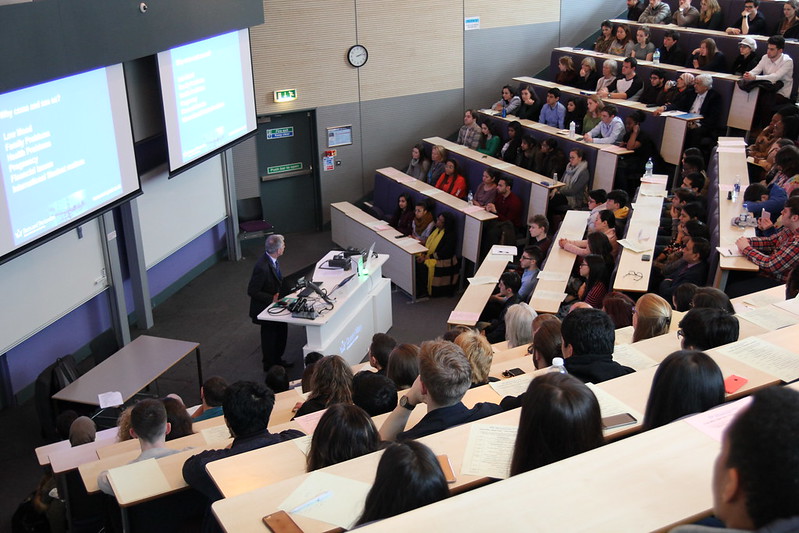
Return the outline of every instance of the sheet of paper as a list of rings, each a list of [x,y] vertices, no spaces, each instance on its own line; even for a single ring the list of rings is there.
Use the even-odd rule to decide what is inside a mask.
[[[564,282],[568,280],[568,273],[566,272],[550,271],[540,270],[537,276],[537,279],[547,281],[562,281]]]
[[[648,183],[664,185],[667,183],[668,177],[664,175],[653,175],[651,176],[643,176],[641,179],[641,183]]]
[[[566,294],[562,292],[542,290],[536,289],[533,294],[532,298],[543,300],[549,300],[562,302],[566,298]]]
[[[477,205],[470,205],[466,207],[461,210],[465,213],[472,213],[480,211],[484,211],[485,209],[484,207]]]
[[[772,331],[799,323],[799,317],[795,314],[774,306],[766,306],[747,311],[738,315],[739,317],[766,329]]]
[[[717,153],[742,153],[743,151],[743,147],[737,146],[719,146],[717,149]]]
[[[434,196],[438,195],[447,194],[449,194],[444,191],[439,189],[433,188],[435,189],[429,189],[425,192],[430,196]]]
[[[799,354],[790,351],[766,341],[759,337],[750,337],[717,349],[720,353],[772,375],[786,382],[790,382],[799,379]]]
[[[122,405],[124,401],[120,392],[118,391],[110,391],[104,393],[98,394],[98,399],[101,410],[102,409],[110,407],[114,407]]]
[[[613,358],[615,361],[622,365],[630,367],[637,371],[643,370],[657,365],[658,363],[639,350],[629,344],[622,344],[614,346]]]
[[[406,237],[399,239],[395,239],[395,243],[401,246],[406,246],[412,244],[417,243],[416,239],[415,239],[411,237]]]
[[[659,185],[655,184],[642,184],[641,186],[640,193],[645,196],[656,197],[667,197],[667,191],[661,187],[661,188],[648,187],[645,190],[644,185],[655,185],[656,187],[660,187]]]
[[[716,248],[719,253],[724,257],[742,257],[743,255],[736,246],[726,246],[724,247],[720,246]]]
[[[500,397],[512,396],[518,396],[524,393],[527,389],[534,376],[530,373],[525,374],[494,382],[490,382],[489,385]]]
[[[414,177],[406,175],[398,178],[395,180],[399,183],[409,183],[417,180]]]
[[[317,411],[294,419],[306,434],[313,434],[318,423],[320,419],[326,411],[326,409]]]
[[[515,256],[517,253],[517,248],[514,246],[494,245],[491,250],[491,255]]]
[[[750,404],[753,397],[749,396],[736,401],[723,404],[711,410],[688,417],[685,421],[689,424],[718,442],[722,441],[723,432],[738,412]]]
[[[643,420],[643,415],[619,400],[596,385],[592,383],[587,383],[588,388],[592,390],[597,398],[600,406],[601,414],[603,418],[624,413],[628,413],[634,417],[640,424]]]
[[[635,253],[642,253],[653,249],[654,243],[651,242],[647,243],[643,243],[639,241],[631,239],[622,239],[617,241],[622,247]]]
[[[509,478],[509,471],[515,443],[518,426],[514,426],[479,424],[472,424],[467,442],[461,474],[504,479]]]
[[[775,303],[774,305],[784,310],[796,315],[799,315],[799,298],[795,298]]]
[[[168,492],[171,487],[155,459],[149,459],[108,470],[108,478],[119,503],[129,502]]]
[[[745,143],[742,137],[740,138],[726,138],[728,139],[721,138],[717,141],[719,146],[745,146]]]
[[[741,299],[750,308],[755,308],[767,306],[774,304],[778,304],[785,301],[784,292],[782,290],[776,293],[770,289],[768,290],[761,291],[743,296]]]
[[[207,444],[212,445],[228,440],[232,437],[226,424],[223,424],[203,429],[201,433]]]
[[[329,491],[330,496],[299,511],[296,514],[338,526],[348,530],[352,528],[363,512],[365,500],[370,488],[370,484],[334,475],[321,471],[313,471],[291,495],[279,505],[279,509],[284,510],[288,512],[312,500]]]
[[[458,311],[454,311],[449,314],[448,323],[452,323],[456,324],[461,323],[476,323],[479,318],[479,313],[473,312]]]
[[[312,439],[312,435],[307,435],[302,437],[296,438],[291,440],[303,454],[307,456],[310,449]]]
[[[660,116],[667,116],[665,117],[677,116],[683,113],[682,111],[678,110],[673,110],[669,111],[666,111],[662,112]]]
[[[435,194],[437,193],[435,192],[444,192],[434,187],[429,187],[419,191],[421,192],[421,193],[429,196]]]
[[[476,276],[471,278],[467,278],[470,284],[475,285],[482,285],[495,284],[499,281],[495,278],[490,276]]]

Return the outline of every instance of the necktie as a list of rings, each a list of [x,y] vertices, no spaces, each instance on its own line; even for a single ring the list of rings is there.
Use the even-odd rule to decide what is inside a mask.
[[[282,275],[280,269],[279,263],[276,259],[275,262],[275,268],[278,280],[281,281],[282,281]]]

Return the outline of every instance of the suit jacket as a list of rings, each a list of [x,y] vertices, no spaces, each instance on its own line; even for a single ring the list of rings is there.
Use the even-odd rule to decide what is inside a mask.
[[[670,275],[660,284],[659,291],[660,295],[670,303],[675,289],[681,285],[687,283],[692,283],[700,287],[706,285],[708,274],[708,266],[706,262],[702,262],[688,269],[684,269],[685,263],[683,262],[672,275]]]
[[[270,257],[265,252],[255,265],[251,278],[248,285],[248,295],[251,297],[249,315],[255,324],[260,322],[257,319],[257,315],[273,302],[274,295],[279,293],[281,283]]]
[[[707,92],[705,99],[700,109],[700,113],[703,117],[701,122],[703,127],[717,133],[723,128],[724,122],[722,115],[722,110],[723,104],[721,96],[718,92],[711,88]],[[689,105],[689,110],[692,102]]]

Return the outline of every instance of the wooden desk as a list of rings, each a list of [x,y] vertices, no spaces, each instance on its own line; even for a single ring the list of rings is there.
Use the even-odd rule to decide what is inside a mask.
[[[613,286],[613,290],[644,293],[648,291],[651,274],[652,263],[654,259],[654,248],[656,243],[663,201],[662,197],[644,196],[640,194],[633,210],[627,226],[626,239],[647,244],[650,248],[644,252],[638,253],[619,245],[621,250]],[[647,185],[653,185],[665,191],[665,185],[641,183],[642,190]],[[649,255],[650,261],[643,261],[644,255]]]
[[[362,249],[368,249],[374,242],[376,252],[390,256],[391,260],[382,266],[385,274],[393,283],[415,299],[416,295],[415,276],[416,263],[415,254],[426,252],[427,248],[411,238],[406,239],[396,238],[402,234],[393,228],[378,231],[377,227],[388,226],[386,222],[378,220],[348,202],[338,202],[330,205],[331,223],[331,235],[333,242],[343,247],[351,246]]]
[[[509,175],[516,181],[521,180],[529,184],[530,190],[526,213],[527,218],[535,214],[543,214],[547,212],[550,190],[562,187],[563,183],[554,181],[550,178],[496,158],[481,153],[466,147],[439,137],[431,137],[423,140],[425,144],[443,146],[449,151],[473,162]],[[476,184],[472,183],[472,189],[476,188]],[[482,172],[476,183],[481,180]],[[514,189],[518,191],[518,185]]]
[[[558,273],[566,275],[566,279],[562,281],[539,279],[530,300],[530,304],[538,313],[557,313],[564,296],[564,291],[568,282],[568,277],[572,270],[575,260],[575,255],[559,247],[557,243],[561,239],[581,240],[586,232],[586,225],[589,215],[589,211],[567,211],[567,212],[557,234],[554,239],[542,271],[546,273]]]
[[[632,112],[637,110],[643,112],[646,116],[646,121],[642,125],[642,129],[648,132],[658,148],[663,159],[668,163],[675,165],[680,163],[688,121],[679,117],[671,117],[655,116],[653,112],[655,108],[649,107],[640,102],[628,100],[612,100],[612,103],[619,109],[619,116],[623,119]],[[517,77],[513,80],[523,84],[546,89],[557,87],[561,92],[561,103],[576,98],[587,99],[586,92],[574,87],[561,85],[554,82],[532,77]]]
[[[756,234],[754,228],[741,229],[731,224],[731,220],[741,212],[744,192],[748,182],[748,174],[743,139],[738,139],[741,143],[736,147],[725,147],[719,146],[717,153],[719,168],[718,174],[719,246],[728,247],[737,250],[735,242],[741,236],[752,237]],[[714,286],[724,290],[730,270],[736,270],[754,272],[760,270],[757,266],[744,257],[726,257],[720,256],[714,282]],[[728,193],[737,180],[741,182],[741,190],[736,201],[727,200]],[[719,141],[734,140],[738,138],[720,138]]]
[[[198,343],[142,335],[109,357],[104,361],[52,396],[53,399],[90,405],[99,406],[98,394],[115,390],[120,392],[124,403],[193,351],[196,355],[199,381],[198,388],[203,383],[201,361]]]
[[[37,447],[35,451],[38,463],[42,466],[50,465],[50,455],[72,448],[70,441],[66,439],[57,442]],[[117,435],[118,428],[114,427],[96,432],[95,442],[100,442],[113,443]]]
[[[489,212],[482,208],[472,206],[465,201],[438,189],[424,182],[413,178],[394,168],[389,167],[376,170],[375,183],[375,201],[377,202],[378,191],[382,181],[395,185],[394,189],[415,192],[415,196],[422,196],[433,200],[455,214],[462,223],[460,255],[476,264],[479,260],[481,239],[483,235],[483,229],[486,222],[496,219],[497,215]],[[388,191],[388,199],[384,198],[382,207],[385,211],[387,205],[395,206],[399,193],[395,191]],[[438,210],[434,213],[438,215],[442,211]]]
[[[476,285],[470,283],[447,321],[449,326],[460,325],[471,327],[476,326],[480,314],[484,308],[495,287],[496,283]],[[508,262],[513,260],[513,256],[495,254],[496,246],[494,246],[476,272],[475,277],[492,277],[498,282],[500,277],[505,270]]]

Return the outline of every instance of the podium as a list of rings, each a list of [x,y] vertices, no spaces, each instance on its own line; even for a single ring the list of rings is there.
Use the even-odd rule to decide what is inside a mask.
[[[392,325],[391,280],[382,276],[382,268],[390,256],[383,254],[377,254],[368,260],[365,274],[358,275],[354,261],[350,270],[332,269],[327,266],[328,261],[340,251],[331,251],[317,263],[311,280],[322,283],[322,289],[329,293],[345,278],[354,275],[349,281],[330,295],[333,305],[333,309],[320,297],[313,292],[307,299],[320,314],[316,319],[293,318],[290,311],[272,304],[258,315],[258,320],[282,322],[305,327],[306,343],[303,348],[303,355],[316,351],[325,355],[340,355],[351,365],[360,363],[368,351],[372,336],[378,332],[386,332]],[[298,297],[295,292],[289,298]]]

